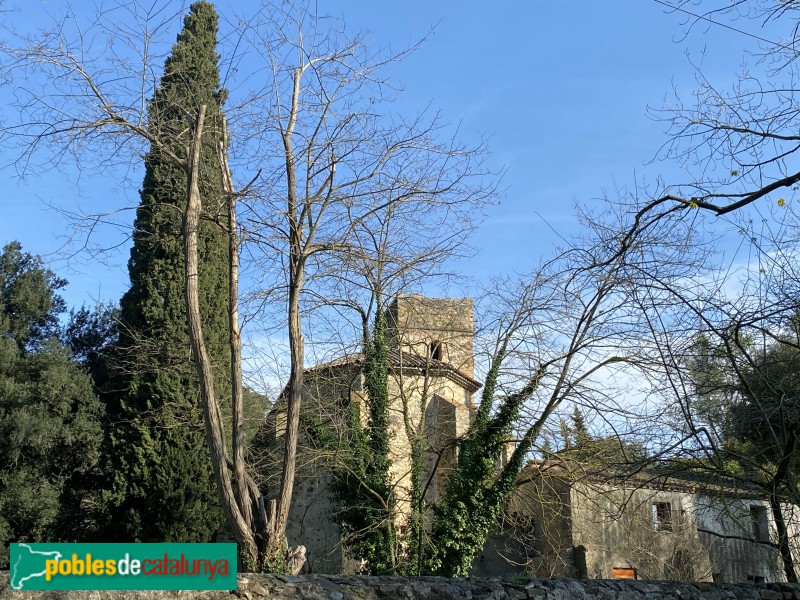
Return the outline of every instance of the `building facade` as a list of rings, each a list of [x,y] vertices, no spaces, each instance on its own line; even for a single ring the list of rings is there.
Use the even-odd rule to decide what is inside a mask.
[[[499,575],[524,572],[546,577],[666,579],[671,580],[720,582],[761,581],[786,581],[778,546],[775,522],[767,501],[747,493],[676,477],[663,478],[642,473],[625,477],[567,468],[557,463],[531,462],[509,504],[501,531],[494,535],[475,564],[476,573]],[[787,503],[781,507],[792,541],[794,557],[798,555],[798,510]]]
[[[496,576],[527,573],[542,577],[667,579],[724,582],[785,580],[776,541],[774,520],[766,501],[729,492],[705,493],[690,481],[642,477],[611,478],[561,464],[532,462],[525,468],[504,517],[473,566],[475,575]],[[411,446],[415,441],[424,447],[426,498],[430,503],[440,498],[456,458],[454,441],[466,434],[476,407],[475,395],[482,386],[474,377],[474,327],[471,300],[436,299],[413,295],[396,297],[386,310],[389,363],[390,480],[395,489],[399,518],[397,528],[402,531],[411,500]],[[337,505],[333,497],[331,469],[347,442],[347,406],[364,402],[363,356],[357,354],[305,369],[302,416],[307,430],[319,425],[334,439],[325,448],[315,447],[307,438],[299,451],[297,476],[287,532],[289,545],[306,545],[308,571],[318,573],[345,573],[359,571],[360,565],[349,558],[336,517]],[[280,400],[269,414],[259,436],[266,451],[260,458],[262,474],[279,474],[285,415]],[[799,538],[795,507],[784,506],[793,541]],[[264,486],[277,486],[277,482],[265,477]]]

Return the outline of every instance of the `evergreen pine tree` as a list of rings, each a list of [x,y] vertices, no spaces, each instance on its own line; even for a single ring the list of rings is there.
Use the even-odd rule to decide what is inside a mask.
[[[135,225],[129,267],[131,287],[121,299],[117,386],[118,401],[112,408],[117,417],[109,440],[114,477],[108,497],[109,537],[145,541],[208,541],[223,520],[205,439],[198,384],[189,346],[185,304],[182,217],[186,201],[187,181],[186,168],[154,143],[145,159],[145,175]],[[227,242],[222,231],[210,222],[226,208],[216,147],[221,138],[223,93],[220,86],[216,49],[217,17],[213,5],[201,1],[193,4],[165,66],[164,73],[148,109],[148,130],[181,160],[186,158],[191,122],[203,103],[207,108],[201,158],[200,186],[207,215],[200,237],[200,290],[204,332],[217,374],[218,398],[225,399],[230,360],[227,343]]]
[[[574,447],[579,448],[587,446],[593,439],[588,431],[583,414],[576,405],[573,410],[571,431],[573,440]]]
[[[94,519],[102,441],[103,406],[92,390],[92,380],[58,339],[58,320],[65,304],[56,292],[67,283],[44,266],[40,258],[23,252],[19,243],[13,242],[0,249],[0,569],[9,569],[9,542],[70,542],[90,539],[94,531]]]
[[[542,441],[539,447],[539,451],[543,459],[550,459],[554,451],[549,437],[544,437],[543,435]]]

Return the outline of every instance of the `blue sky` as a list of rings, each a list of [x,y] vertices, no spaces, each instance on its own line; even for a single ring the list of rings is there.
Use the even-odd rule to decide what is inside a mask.
[[[551,2],[420,1],[388,2],[318,0],[316,10],[342,19],[350,29],[366,29],[373,44],[399,48],[428,34],[422,48],[393,70],[395,78],[405,89],[399,106],[413,112],[428,105],[440,109],[448,122],[459,125],[460,135],[466,143],[488,138],[492,167],[505,172],[501,187],[505,190],[499,205],[489,210],[472,243],[478,254],[458,267],[480,281],[490,274],[529,270],[550,254],[560,235],[569,236],[579,231],[573,206],[634,189],[637,182],[676,181],[684,179],[677,164],[653,159],[666,139],[664,124],[648,116],[647,107],[658,108],[668,102],[673,89],[688,99],[695,84],[692,63],[702,64],[703,73],[723,88],[734,81],[745,50],[757,48],[755,40],[717,25],[696,26],[687,32],[684,15],[671,13],[654,0]],[[19,181],[12,167],[0,170],[4,188],[0,243],[18,238],[28,252],[46,255],[55,270],[72,282],[65,294],[69,306],[101,300],[118,300],[127,285],[125,232],[115,228],[100,228],[93,242],[119,248],[102,261],[87,253],[57,254],[69,221],[47,205],[56,205],[67,211],[102,206],[112,209],[135,205],[142,167],[132,160],[127,183],[110,173],[76,172],[67,168]],[[3,16],[6,25],[21,31],[35,25],[45,12],[58,16],[66,4],[59,1],[27,0]],[[752,21],[725,22],[769,38],[773,34]],[[237,13],[257,10],[255,2],[236,2]],[[15,157],[0,147],[0,165],[7,165]],[[165,38],[171,44],[180,25],[177,20]],[[72,3],[78,13],[90,2],[77,0]],[[452,293],[469,295],[469,285]],[[122,217],[123,224],[133,220],[130,211]],[[227,1],[218,4],[221,13],[226,12]]]

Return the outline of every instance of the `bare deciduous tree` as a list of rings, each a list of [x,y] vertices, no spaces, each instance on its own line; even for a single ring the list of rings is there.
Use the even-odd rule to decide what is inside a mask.
[[[793,162],[800,145],[797,128],[800,117],[797,101],[797,53],[799,5],[793,1],[760,0],[753,2],[738,0],[721,0],[702,4],[691,0],[674,2],[674,10],[684,13],[687,29],[725,26],[729,20],[745,26],[769,27],[767,34],[760,31],[752,36],[754,49],[749,56],[751,64],[744,66],[732,86],[719,87],[697,67],[697,87],[689,101],[677,94],[672,105],[652,112],[655,117],[664,120],[669,126],[669,139],[661,149],[665,158],[677,160],[692,179],[684,184],[672,183],[661,196],[685,207],[704,209],[720,216],[745,208],[762,198],[770,198],[781,206],[794,199],[800,175]],[[765,36],[777,37],[771,41]]]
[[[241,101],[229,110],[231,145],[219,148],[230,208],[225,216],[215,207],[204,207],[197,183],[197,146],[208,124],[205,105],[186,117],[191,141],[185,152],[175,152],[169,134],[150,127],[145,112],[157,78],[156,35],[165,28],[163,11],[133,3],[99,13],[83,27],[78,14],[58,24],[49,32],[29,38],[10,37],[3,47],[9,79],[33,75],[24,91],[18,93],[19,120],[5,124],[0,135],[19,150],[18,168],[26,173],[71,159],[107,166],[124,161],[124,152],[140,153],[146,145],[156,148],[188,173],[184,222],[187,309],[192,350],[200,378],[208,444],[224,508],[245,556],[253,565],[279,562],[294,483],[305,352],[303,317],[304,293],[310,295],[312,305],[324,296],[312,283],[341,277],[334,267],[364,261],[369,242],[387,256],[386,238],[389,215],[401,215],[425,229],[425,216],[438,224],[446,214],[456,225],[424,250],[416,250],[408,239],[394,277],[400,278],[429,261],[436,262],[458,243],[456,234],[470,228],[461,219],[468,210],[479,207],[494,194],[493,184],[486,179],[482,149],[462,146],[446,136],[439,115],[420,114],[408,121],[385,109],[386,92],[391,88],[380,69],[406,54],[374,55],[359,36],[340,35],[305,10],[269,5],[260,12],[269,19],[250,18],[239,23],[239,41],[264,62],[254,63],[256,90],[242,92]],[[252,254],[268,257],[263,263],[280,267],[264,276],[285,304],[284,318],[289,341],[290,371],[286,394],[287,420],[281,480],[274,500],[266,504],[245,468],[242,431],[241,350],[237,303],[238,272],[235,199],[242,199],[245,237]],[[209,361],[206,355],[197,298],[197,224],[202,217],[217,220],[230,236],[230,330],[233,390],[233,457],[229,455]],[[247,194],[235,193],[229,164],[262,172],[247,187]],[[289,551],[288,559],[301,559],[297,552]],[[97,225],[102,215],[88,220]],[[385,271],[375,281],[386,281]]]
[[[785,576],[790,582],[797,578],[789,529],[790,512],[785,509],[799,500],[793,465],[797,464],[797,391],[793,375],[798,346],[796,324],[798,311],[797,290],[795,218],[790,210],[782,213],[778,239],[749,230],[744,235],[756,260],[709,277],[696,279],[687,287],[662,287],[659,293],[672,296],[671,309],[666,305],[658,321],[650,321],[654,345],[659,347],[661,367],[654,365],[654,372],[662,371],[661,393],[675,409],[671,413],[682,441],[656,458],[665,469],[690,470],[706,476],[709,482],[722,478],[730,485],[768,499],[778,535],[775,547],[779,550]]]

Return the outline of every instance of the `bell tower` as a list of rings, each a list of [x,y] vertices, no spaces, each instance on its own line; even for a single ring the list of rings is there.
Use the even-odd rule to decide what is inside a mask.
[[[390,346],[423,359],[446,363],[471,378],[474,377],[473,341],[474,325],[471,299],[445,299],[431,298],[415,295],[398,295],[388,307],[386,313],[387,331],[390,341]]]

